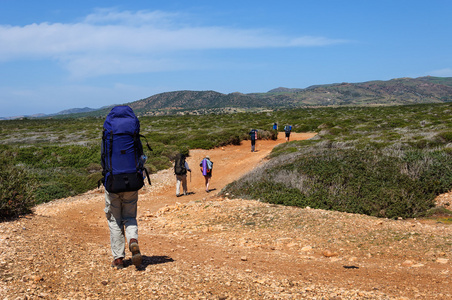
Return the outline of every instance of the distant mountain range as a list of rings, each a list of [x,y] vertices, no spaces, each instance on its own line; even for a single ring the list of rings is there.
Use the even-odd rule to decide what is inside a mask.
[[[99,110],[100,109],[95,109],[86,107],[84,108],[75,108],[64,110],[54,114],[37,114],[20,116],[6,117],[0,117],[0,120],[8,120],[24,118],[39,118],[46,117],[61,116],[75,114],[81,114]]]
[[[144,99],[125,104],[131,106],[137,115],[199,114],[225,112],[252,111],[268,109],[293,108],[297,107],[344,106],[367,106],[400,105],[427,103],[442,103],[452,101],[452,77],[434,77],[429,76],[416,78],[401,78],[384,81],[371,81],[359,83],[340,83],[311,86],[307,88],[290,88],[280,87],[264,93],[254,93],[246,94],[238,93],[224,94],[213,91],[176,91],[157,94]],[[76,108],[65,110],[53,115],[36,115],[27,117],[95,116],[105,116],[114,105],[97,109],[87,108]]]

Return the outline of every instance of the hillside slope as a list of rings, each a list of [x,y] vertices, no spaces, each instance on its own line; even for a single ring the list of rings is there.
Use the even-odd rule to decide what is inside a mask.
[[[228,183],[239,178],[262,162],[274,146],[285,141],[282,136],[276,141],[257,141],[258,152],[251,153],[249,143],[210,150],[193,150],[188,160],[193,172],[188,182],[191,195],[177,198],[175,194],[175,178],[170,169],[152,175],[153,185],[140,191],[139,211],[139,238],[144,260],[139,269],[130,265],[130,256],[126,257],[129,264],[123,271],[110,268],[109,234],[103,210],[104,196],[100,190],[38,206],[35,214],[10,222],[0,223],[0,297],[7,299],[88,299],[321,299],[448,299],[452,298],[451,263],[452,226],[417,220],[390,220],[337,212],[270,205],[261,202],[220,198],[215,195]],[[215,190],[208,194],[203,191],[203,179],[196,166],[207,153],[214,162],[212,186]],[[314,135],[294,133],[292,139],[306,139]]]
[[[128,104],[135,110],[142,114],[160,110],[173,111],[224,108],[232,107],[239,108],[286,108],[316,106],[345,106],[350,105],[354,106],[369,105],[401,105],[425,103],[440,103],[452,101],[452,78],[422,77],[418,78],[404,78],[385,81],[372,81],[360,83],[344,83],[313,86],[305,89],[289,88],[277,88],[266,93],[240,94],[242,93],[223,94],[212,91],[180,91],[159,94]]]
[[[213,91],[177,91],[161,93],[139,100],[125,103],[133,108],[138,115],[158,115],[191,114],[222,113],[250,111],[260,111],[268,109],[282,109],[302,107],[336,106],[376,106],[403,105],[425,103],[442,103],[452,101],[452,77],[433,77],[429,76],[416,78],[402,78],[385,81],[373,81],[358,83],[345,83],[317,85],[306,88],[290,88],[280,87],[264,93],[251,93],[247,94],[237,93],[224,94]],[[83,113],[66,114],[69,110],[60,113],[59,117],[84,117],[88,116],[105,117],[112,107],[108,106],[100,109]]]
[[[280,88],[271,91],[267,94],[273,94],[276,102],[285,100],[293,105],[300,106],[304,105],[309,106],[338,106],[351,105],[355,106],[368,105],[400,105],[426,103],[440,103],[452,101],[452,78],[426,77],[418,78],[406,78],[394,79],[386,81],[373,81],[358,83],[343,83],[311,86],[305,89],[286,89]]]

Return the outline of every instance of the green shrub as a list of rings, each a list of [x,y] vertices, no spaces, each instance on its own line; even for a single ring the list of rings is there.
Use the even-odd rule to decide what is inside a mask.
[[[165,157],[149,157],[145,165],[151,173],[154,173],[160,170],[163,170],[171,167],[172,165],[169,159]]]
[[[55,182],[51,182],[47,184],[43,184],[38,187],[36,191],[36,195],[37,203],[43,203],[48,202],[52,200],[67,197],[72,195],[73,194],[68,191],[70,191],[70,187],[64,183]]]
[[[3,220],[17,217],[24,214],[31,213],[31,208],[35,205],[34,199],[35,179],[31,176],[22,168],[13,166],[3,159],[0,159],[0,220]]]
[[[279,133],[275,130],[262,130],[258,131],[258,138],[264,140],[277,140],[278,134]]]
[[[235,145],[240,145],[241,141],[241,139],[239,135],[231,135],[231,136],[218,144],[218,146]]]
[[[432,152],[408,153],[404,158],[398,158],[386,156],[381,151],[324,149],[318,153],[304,153],[284,154],[293,156],[286,164],[282,158],[280,165],[267,168],[257,180],[255,172],[248,178],[241,179],[241,183],[236,182],[227,186],[223,192],[242,197],[250,197],[268,202],[287,205],[304,206],[391,218],[400,217],[412,217],[420,215],[434,205],[433,199],[437,194],[447,191],[452,185],[452,156],[439,152]],[[410,169],[416,169],[415,173],[410,173]]]
[[[437,134],[437,138],[438,137],[444,141],[444,143],[451,143],[452,141],[452,131],[443,131],[445,132],[441,132]]]
[[[303,207],[308,205],[307,197],[299,190],[295,188],[289,188],[283,184],[264,179],[257,182],[249,182],[244,185],[237,186],[238,182],[231,183],[223,193],[231,193],[235,197],[241,197],[247,199],[261,199],[262,201],[291,206],[301,206]]]
[[[191,148],[194,149],[211,149],[215,147],[216,145],[214,141],[212,140],[207,140],[203,138],[199,138],[201,139],[196,139],[191,141],[190,144]]]

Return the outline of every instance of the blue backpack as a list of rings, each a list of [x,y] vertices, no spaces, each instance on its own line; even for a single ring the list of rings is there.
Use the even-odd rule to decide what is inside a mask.
[[[140,138],[145,136],[140,135],[140,123],[133,111],[129,106],[116,106],[108,114],[104,123],[101,152],[101,162],[103,169],[103,177],[99,183],[102,182],[108,192],[116,193],[130,191],[136,191],[140,189],[144,186],[144,173],[146,173],[149,184],[151,184],[147,170],[143,165],[146,159]],[[146,140],[146,144],[150,151],[152,150]]]

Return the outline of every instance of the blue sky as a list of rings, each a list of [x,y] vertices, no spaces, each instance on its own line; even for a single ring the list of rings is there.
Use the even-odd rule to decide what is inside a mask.
[[[0,117],[59,112],[65,109],[80,107],[98,108],[106,105],[127,103],[160,93],[181,90],[212,90],[223,93],[240,92],[244,93],[265,92],[276,87],[305,88],[311,85],[341,82],[358,82],[406,77],[435,76],[452,77],[452,1],[446,0],[419,1],[415,0],[338,0],[220,1],[205,0],[177,1],[139,1],[98,1],[0,0]]]

